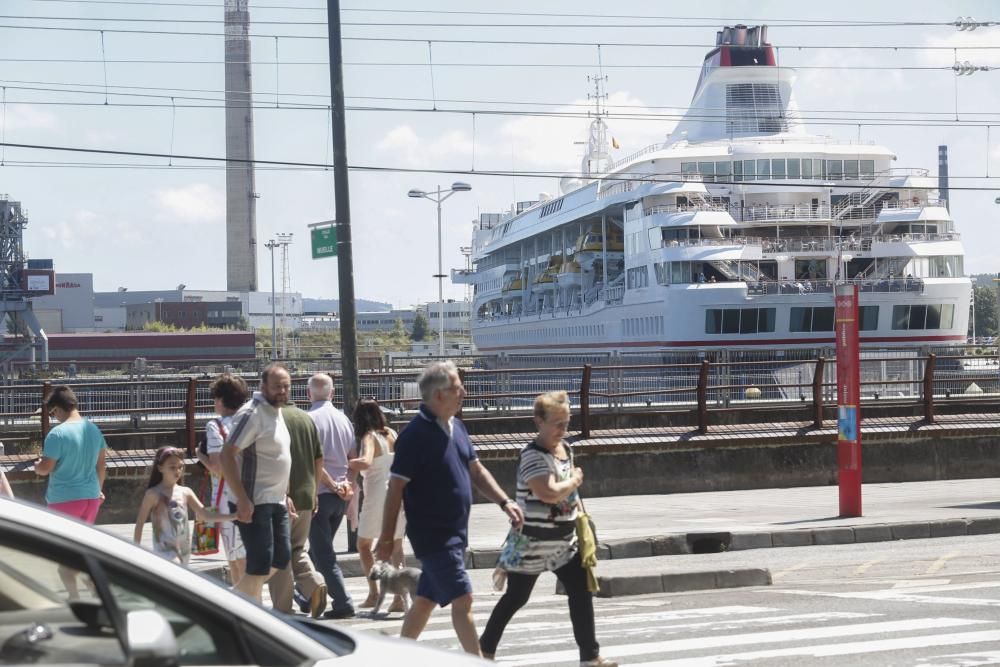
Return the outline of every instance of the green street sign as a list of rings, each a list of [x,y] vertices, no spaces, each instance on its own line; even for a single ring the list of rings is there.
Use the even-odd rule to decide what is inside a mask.
[[[337,256],[337,235],[335,226],[327,226],[325,227],[316,227],[311,230],[312,259],[318,259]]]

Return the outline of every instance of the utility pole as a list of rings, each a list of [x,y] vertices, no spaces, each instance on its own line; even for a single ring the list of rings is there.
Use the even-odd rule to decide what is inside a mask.
[[[341,351],[344,409],[350,414],[359,399],[359,388],[356,331],[356,309],[353,278],[353,258],[351,238],[350,211],[343,76],[343,65],[339,0],[327,0],[328,20],[328,37],[332,124],[332,137],[335,201],[335,218],[337,222],[337,242],[339,303],[341,326]]]

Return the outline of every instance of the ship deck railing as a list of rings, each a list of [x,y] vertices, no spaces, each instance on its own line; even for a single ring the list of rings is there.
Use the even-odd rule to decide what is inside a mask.
[[[661,248],[709,246],[715,247],[760,246],[763,253],[772,253],[776,254],[794,252],[806,253],[823,251],[828,252],[846,251],[857,252],[870,252],[874,243],[900,243],[954,241],[961,240],[961,235],[955,231],[944,233],[919,233],[881,234],[846,237],[840,236],[826,237],[804,236],[781,237],[739,236],[711,237],[680,239],[664,239]]]
[[[806,295],[816,293],[833,293],[835,281],[829,280],[816,280],[802,279],[798,280],[768,281],[747,282],[747,294],[753,296],[762,295]],[[895,292],[922,293],[924,289],[924,281],[918,278],[908,277],[857,280],[851,279],[835,282],[841,284],[857,284],[861,293],[891,293]]]

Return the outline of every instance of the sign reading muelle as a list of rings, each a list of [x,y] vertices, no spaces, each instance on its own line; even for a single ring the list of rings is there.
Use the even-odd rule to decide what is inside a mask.
[[[311,232],[311,237],[312,259],[318,259],[337,256],[337,237],[335,221],[310,224]]]

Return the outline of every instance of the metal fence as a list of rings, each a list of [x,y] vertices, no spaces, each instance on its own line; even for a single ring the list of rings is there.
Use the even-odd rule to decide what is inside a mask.
[[[464,414],[527,413],[539,392],[564,389],[588,419],[592,410],[614,412],[650,409],[698,410],[700,430],[708,429],[709,411],[759,405],[802,405],[806,418],[822,423],[823,408],[836,402],[836,364],[831,349],[821,348],[809,351],[787,351],[781,355],[756,351],[668,352],[605,355],[551,355],[531,358],[550,365],[523,367],[524,360],[513,357],[494,358],[491,364],[473,362],[459,369],[467,391]],[[992,347],[989,354],[975,354],[975,350],[963,348],[925,355],[909,349],[861,352],[861,388],[863,401],[922,401],[925,418],[933,422],[935,402],[959,399],[974,404],[978,399],[1000,396],[1000,360]],[[129,424],[135,427],[164,427],[182,421],[192,440],[196,423],[212,416],[211,375],[180,378],[67,382],[78,396],[81,412],[98,423]],[[53,382],[0,386],[0,427],[9,432],[48,432],[48,417],[41,408]],[[382,372],[360,373],[360,396],[376,399],[386,407],[402,414],[419,406],[419,394],[416,384],[420,369],[414,368]],[[311,373],[294,373],[290,398],[298,405],[308,405],[306,386]],[[334,373],[335,397],[343,396],[342,377]],[[244,372],[248,384],[255,387],[258,375]]]

